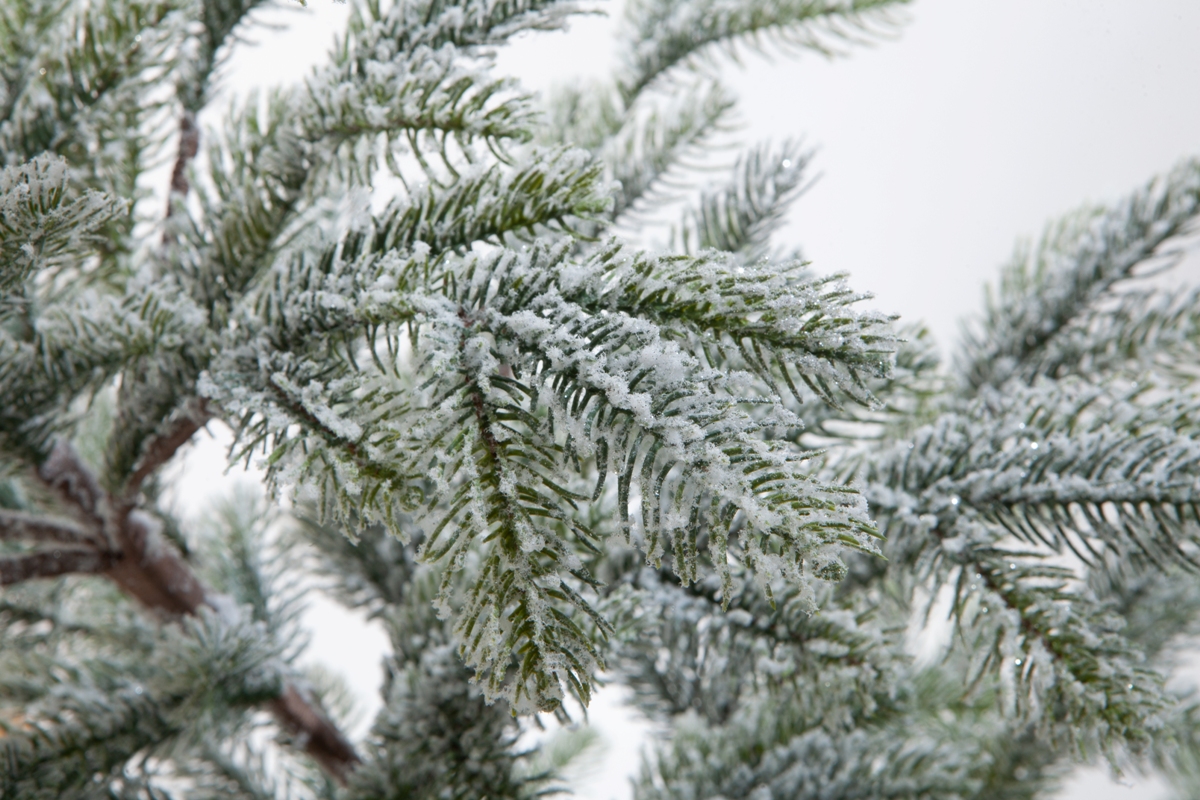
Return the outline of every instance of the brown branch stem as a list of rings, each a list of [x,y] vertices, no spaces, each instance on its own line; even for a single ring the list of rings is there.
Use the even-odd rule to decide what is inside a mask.
[[[16,558],[0,559],[0,584],[73,573],[101,573],[148,608],[169,617],[195,614],[204,604],[214,608],[217,595],[205,587],[176,549],[163,538],[153,518],[133,507],[127,481],[125,496],[116,504],[101,488],[92,473],[70,446],[60,442],[37,474],[84,523],[113,546],[44,550]],[[292,733],[300,747],[342,784],[359,760],[351,744],[321,710],[290,682],[278,697],[268,704],[283,728]],[[142,479],[163,462],[202,424],[189,417],[150,445],[135,476],[146,466]],[[38,524],[51,525],[50,520],[38,520]],[[196,426],[184,436],[190,425]]]
[[[85,529],[67,520],[58,520],[26,514],[21,512],[0,509],[0,541],[51,542],[69,544],[82,544],[94,547],[97,543]]]
[[[121,493],[121,503],[132,508],[135,502],[137,494],[145,479],[164,464],[206,424],[211,417],[206,399],[200,398],[189,403],[186,412],[175,419],[164,432],[152,438],[146,447],[132,474],[127,479]]]
[[[10,585],[32,579],[58,576],[68,574],[94,574],[104,572],[117,560],[114,554],[89,547],[71,547],[51,550],[42,550],[18,556],[0,558],[0,586]]]
[[[190,190],[187,174],[187,169],[191,161],[197,155],[199,148],[200,134],[193,111],[185,110],[180,117],[179,126],[179,142],[176,159],[173,167],[166,213],[167,218],[173,215],[175,201],[185,199]]]

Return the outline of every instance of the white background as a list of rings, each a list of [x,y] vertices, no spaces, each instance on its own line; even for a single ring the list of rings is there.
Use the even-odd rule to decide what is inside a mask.
[[[801,136],[818,150],[815,167],[823,176],[796,204],[778,240],[801,247],[820,272],[847,271],[855,288],[875,293],[875,306],[928,324],[947,355],[957,338],[960,320],[981,309],[982,285],[993,278],[1018,237],[1036,236],[1046,220],[1085,203],[1111,201],[1188,155],[1200,154],[1200,3],[1193,0],[916,0],[899,35],[835,61],[812,55],[720,61],[723,78],[739,92],[743,142]],[[311,0],[309,10],[281,9],[260,13],[258,19],[288,25],[284,32],[257,28],[243,33],[257,44],[236,46],[226,67],[226,98],[252,89],[293,82],[322,60],[335,32],[343,27],[348,7],[325,0]],[[613,67],[612,19],[588,18],[575,22],[570,33],[527,35],[500,55],[499,67],[537,90],[585,76],[603,76]],[[311,657],[344,674],[370,714],[376,709],[383,635],[324,601],[316,601],[308,619],[316,630]],[[639,749],[653,734],[608,691],[598,701],[591,717],[604,738],[586,773],[576,776],[577,796],[587,800],[630,797],[626,776],[637,770]],[[176,495],[183,510],[195,510],[237,476],[221,477],[224,455],[217,439],[198,442],[176,468],[183,477]],[[1076,800],[1155,799],[1162,787],[1126,778],[1118,786],[1097,768],[1074,775],[1060,797]],[[214,125],[227,100],[221,99],[205,121]]]

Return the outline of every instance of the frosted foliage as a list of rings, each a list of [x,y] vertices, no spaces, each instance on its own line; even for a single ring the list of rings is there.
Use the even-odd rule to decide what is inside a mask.
[[[849,305],[859,298],[835,281],[812,279],[798,265],[741,267],[725,256],[653,260],[612,246],[583,261],[572,260],[566,244],[435,261],[420,247],[410,257],[367,258],[335,280],[348,281],[336,294],[295,292],[277,318],[282,322],[316,313],[323,329],[407,324],[413,374],[407,376],[399,339],[357,357],[336,380],[303,377],[311,368],[297,355],[261,353],[252,360],[267,388],[250,396],[238,363],[210,372],[203,389],[226,404],[262,411],[276,443],[270,474],[343,517],[353,513],[394,527],[401,511],[417,512],[425,558],[462,570],[476,552],[478,578],[461,603],[443,593],[444,608],[456,616],[464,655],[492,697],[505,696],[515,705],[553,706],[563,685],[586,696],[599,655],[585,627],[606,624],[580,593],[591,580],[579,557],[598,547],[600,535],[585,522],[587,505],[615,503],[625,538],[635,537],[652,563],[672,546],[678,573],[689,582],[699,574],[698,547],[706,546],[718,571],[726,572],[731,535],[763,582],[785,579],[796,584],[837,575],[840,547],[875,550],[862,501],[852,488],[824,483],[817,475],[820,455],[763,434],[804,425],[776,393],[778,384],[804,380],[832,398],[839,391],[869,402],[862,376],[886,374],[892,342],[883,317],[855,312]],[[716,368],[721,353],[744,359],[753,372]],[[314,432],[291,439],[286,428],[297,421]]]
[[[625,18],[622,88],[627,95],[636,94],[661,75],[694,56],[706,46],[719,42],[733,43],[742,37],[758,41],[761,37],[774,38],[782,44],[830,53],[836,52],[844,41],[869,35],[873,28],[886,28],[890,21],[885,13],[888,7],[901,4],[903,0],[756,0],[750,2],[730,2],[726,0],[706,0],[689,3],[675,3],[670,0],[635,0],[626,5]]]
[[[496,49],[522,31],[558,29],[587,7],[548,0],[360,0],[325,67],[230,109],[219,131],[198,131],[224,54],[251,36],[259,0],[0,0],[0,630],[0,795],[42,798],[512,798],[550,795],[569,743],[525,752],[516,715],[586,705],[602,672],[632,688],[634,702],[668,730],[635,785],[639,798],[1046,798],[1068,765],[1103,758],[1122,770],[1156,770],[1189,787],[1200,772],[1197,705],[1169,690],[1180,644],[1200,629],[1200,406],[1195,387],[1197,292],[1163,292],[1137,281],[1174,263],[1200,217],[1200,163],[1192,159],[1110,208],[1072,214],[1014,257],[955,370],[943,370],[922,327],[897,328],[842,276],[784,257],[772,237],[816,159],[796,141],[757,144],[721,162],[733,170],[701,183],[718,135],[732,134],[734,101],[715,68],[744,49],[832,54],[890,31],[904,0],[629,0],[615,74],[542,100],[495,72]],[[312,576],[388,633],[383,708],[365,740],[347,741],[348,692],[327,674],[302,669],[301,603]],[[235,430],[231,460],[261,464],[296,525],[244,494],[202,525],[175,518],[162,471],[210,421]],[[645,222],[662,223],[668,252],[641,252],[620,237]],[[158,164],[171,165],[168,205],[141,203]]]
[[[674,198],[671,174],[690,158],[699,156],[706,141],[728,125],[734,103],[730,92],[715,81],[704,81],[665,98],[656,97],[620,116],[609,98],[613,90],[596,86],[591,92],[557,98],[558,114],[569,118],[559,123],[562,139],[569,141],[593,137],[596,129],[617,128],[598,148],[598,157],[605,163],[607,175],[619,183],[620,189],[615,193],[614,218],[629,212],[635,220],[638,214]]]
[[[788,206],[806,186],[805,171],[810,159],[797,142],[791,141],[777,147],[762,144],[740,158],[733,168],[733,179],[725,186],[703,192],[695,206],[687,212],[679,230],[682,248],[689,252],[712,249],[738,253],[747,261],[756,261],[768,255],[770,236],[781,223]]]
[[[1043,384],[1002,394],[988,392],[958,414],[945,414],[936,424],[918,431],[912,441],[897,445],[871,476],[868,493],[873,507],[895,524],[914,531],[937,531],[945,546],[964,548],[995,542],[1001,535],[1014,535],[1033,547],[1044,543],[1058,550],[1067,548],[1089,563],[1108,547],[1121,552],[1142,552],[1162,561],[1194,565],[1196,522],[1192,508],[1200,492],[1200,477],[1196,466],[1200,453],[1194,430],[1195,401],[1172,397],[1154,401],[1146,387],[1117,394],[1084,384]],[[1150,518],[1160,529],[1148,537],[1139,527]],[[1131,428],[1140,432],[1135,439],[1126,434]]]
[[[989,296],[980,334],[969,339],[960,368],[970,386],[999,385],[1014,377],[1028,382],[1039,376],[1074,371],[1079,352],[1097,351],[1120,344],[1128,326],[1088,323],[1108,311],[1094,307],[1117,283],[1136,275],[1136,268],[1164,251],[1163,246],[1190,229],[1200,207],[1200,161],[1190,159],[1110,209],[1085,210],[1047,228],[1035,247],[1020,249],[1002,275],[998,291]]]
[[[0,316],[10,313],[11,294],[19,295],[22,282],[37,271],[52,269],[70,263],[87,252],[91,243],[99,240],[96,234],[98,228],[124,213],[125,203],[92,190],[76,197],[69,187],[69,168],[62,159],[41,156],[25,164],[0,170]]]
[[[32,633],[42,643],[37,656],[17,648],[4,659],[4,694],[24,698],[24,715],[38,724],[9,726],[0,742],[6,765],[0,784],[5,795],[34,798],[88,798],[110,788],[109,775],[138,754],[188,758],[177,750],[176,741],[193,739],[229,724],[250,704],[278,693],[282,664],[264,627],[237,608],[227,619],[208,611],[183,626],[159,628],[115,608],[108,593],[86,585],[75,587],[78,596],[69,602],[57,601],[55,619],[66,635],[51,637]],[[9,619],[36,608],[37,595],[9,592],[0,614]],[[150,778],[148,766],[128,766],[122,777],[134,783]],[[50,685],[31,693],[39,673],[57,675]]]
[[[934,724],[844,732],[829,731],[819,724],[795,730],[776,705],[748,704],[733,723],[720,728],[721,735],[692,719],[682,719],[675,741],[663,749],[635,785],[635,796],[640,800],[699,797],[780,800],[787,798],[894,798],[923,797],[951,800],[971,794],[981,783],[971,775],[981,755],[949,737]]]

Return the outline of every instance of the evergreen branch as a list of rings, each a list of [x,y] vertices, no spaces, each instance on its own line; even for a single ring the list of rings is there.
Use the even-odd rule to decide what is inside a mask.
[[[692,257],[660,258],[628,257],[615,245],[594,255],[582,270],[565,276],[564,296],[591,310],[611,310],[652,318],[681,338],[695,338],[695,347],[712,366],[732,363],[757,375],[773,392],[780,393],[781,383],[802,403],[792,372],[824,401],[837,406],[840,392],[863,405],[875,405],[866,380],[889,376],[896,337],[886,327],[892,316],[854,310],[852,305],[870,296],[852,293],[839,277],[813,278],[802,263],[742,265],[727,256],[715,254]]]
[[[311,147],[296,128],[298,122],[290,112],[286,94],[273,93],[261,118],[256,103],[249,103],[227,127],[224,139],[208,145],[211,187],[198,190],[203,214],[202,221],[192,221],[187,229],[177,231],[188,239],[179,267],[190,283],[190,293],[203,305],[226,312],[257,276],[266,270],[288,225],[294,221],[302,205],[304,188],[313,169]],[[214,313],[209,324],[220,325],[226,321],[225,313]]]
[[[554,223],[570,232],[572,220],[590,220],[607,213],[612,202],[600,181],[602,167],[578,149],[558,148],[549,151],[533,154],[525,163],[510,172],[497,166],[461,178],[442,191],[430,186],[392,204],[376,225],[376,239],[387,243],[376,250],[409,250],[421,243],[437,254],[452,250],[465,251],[475,242],[504,243],[509,235],[536,232]],[[509,202],[514,195],[524,199],[519,205]]]
[[[743,709],[733,722],[718,726],[694,722],[678,725],[676,734],[644,767],[635,785],[636,796],[650,800],[680,800],[691,797],[814,797],[929,798],[943,800],[980,795],[982,772],[991,760],[988,746],[996,744],[982,731],[947,730],[945,724],[917,713],[888,724],[851,731],[828,730],[824,726],[793,715],[787,705],[765,697]],[[737,764],[736,770],[723,766]]]
[[[382,525],[348,525],[345,531],[319,523],[313,514],[300,515],[295,536],[315,548],[319,555],[306,564],[308,571],[324,578],[323,587],[344,605],[357,609],[365,609],[369,617],[378,618],[387,613],[388,609],[404,602],[418,567],[414,547],[388,532]]]
[[[365,763],[354,772],[347,796],[356,800],[368,800],[399,791],[418,800],[433,800],[440,797],[486,797],[501,800],[530,800],[553,792],[546,786],[551,776],[541,772],[532,774],[524,768],[531,753],[514,748],[519,729],[511,710],[504,702],[489,703],[470,682],[471,674],[458,657],[449,622],[438,618],[431,604],[438,591],[439,575],[426,567],[413,574],[405,600],[390,607],[384,619],[395,650],[385,664],[384,706],[365,745]]]
[[[172,169],[169,186],[166,216],[173,216],[176,206],[184,202],[190,190],[190,182],[187,174],[190,163],[199,152],[200,134],[194,112],[184,110],[179,121],[179,139],[177,153]],[[164,244],[172,244],[174,241],[173,230],[168,226],[164,232]]]
[[[812,577],[835,580],[845,571],[835,552],[843,545],[872,551],[872,530],[853,491],[816,480],[810,453],[762,436],[767,429],[800,425],[775,400],[740,397],[734,380],[708,368],[667,338],[652,322],[608,309],[613,303],[587,295],[586,281],[626,289],[594,266],[571,267],[562,263],[569,244],[552,249],[540,245],[522,257],[504,250],[491,257],[442,258],[422,281],[438,293],[400,292],[411,321],[417,374],[427,377],[420,404],[407,400],[386,363],[364,370],[350,357],[332,371],[328,362],[255,357],[255,370],[275,370],[263,396],[232,395],[215,385],[221,400],[250,415],[265,400],[273,410],[256,423],[254,442],[276,437],[270,477],[316,488],[320,505],[342,519],[385,522],[399,535],[398,512],[422,492],[421,475],[435,480],[417,523],[427,531],[421,557],[459,565],[471,542],[487,542],[482,576],[471,588],[457,622],[465,653],[492,695],[544,706],[556,703],[561,680],[586,697],[595,650],[565,610],[592,611],[564,579],[588,580],[574,566],[573,548],[593,549],[593,534],[579,524],[577,509],[588,498],[556,475],[579,469],[580,459],[595,459],[599,488],[614,473],[626,532],[632,489],[640,493],[647,556],[656,560],[673,536],[677,570],[686,581],[696,578],[695,538],[708,534],[717,570],[726,571],[726,540],[741,528],[746,557],[764,582],[781,575],[802,586]],[[312,435],[284,439],[266,423],[280,411]],[[422,278],[421,265],[392,261],[415,281]],[[592,311],[562,298],[567,291],[587,299]],[[717,281],[723,263],[697,262]],[[507,663],[516,648],[517,672],[509,679]],[[753,417],[742,408],[749,403],[765,410]],[[766,300],[765,286],[743,290]],[[388,288],[404,285],[396,272]],[[712,314],[722,326],[730,317]]]
[[[726,128],[734,99],[717,82],[707,82],[677,95],[668,103],[653,107],[644,114],[628,113],[623,123],[594,147],[606,166],[607,174],[620,183],[620,189],[616,194],[612,218],[619,219],[625,214],[636,215],[639,208],[649,203],[657,204],[670,199],[671,175],[686,165],[686,159],[700,150],[710,137]],[[564,141],[577,141],[567,137],[564,133]],[[587,119],[586,115],[572,129]]]
[[[143,0],[113,0],[104,4],[51,2],[23,3],[31,12],[1,24],[21,43],[0,48],[13,56],[12,71],[0,77],[0,151],[8,154],[9,164],[51,152],[69,162],[74,193],[86,188],[124,199],[126,208],[95,231],[94,249],[99,258],[79,259],[60,268],[57,280],[42,287],[42,296],[73,295],[90,286],[122,287],[133,273],[135,203],[148,193],[138,177],[163,142],[161,130],[165,104],[153,88],[177,65],[180,9],[177,0],[150,3]]]
[[[570,143],[596,153],[621,130],[632,131],[623,100],[612,84],[596,81],[574,81],[569,84],[552,86],[545,94],[543,111],[545,118],[535,134],[540,144],[552,146]],[[669,114],[658,114],[664,124],[669,124]],[[630,144],[637,144],[637,137],[631,137]],[[634,152],[627,148],[618,148],[626,152]]]
[[[898,0],[757,0],[735,4],[723,4],[714,0],[679,4],[664,0],[639,0],[626,5],[623,63],[623,74],[618,84],[624,97],[630,100],[675,67],[702,53],[705,47],[724,42],[730,43],[749,41],[760,46],[763,38],[775,39],[788,46],[814,50],[829,56],[836,53],[840,43],[867,40],[877,35],[875,28],[887,29],[892,26],[887,12]]]
[[[259,628],[232,609],[220,615],[207,610],[180,626],[140,626],[132,620],[109,619],[109,625],[138,629],[131,643],[112,648],[102,635],[51,639],[42,646],[42,656],[25,663],[6,663],[6,682],[11,681],[14,667],[28,679],[32,670],[49,672],[49,679],[38,682],[34,695],[25,699],[19,726],[10,727],[0,739],[6,769],[0,776],[0,790],[4,796],[70,798],[94,798],[97,792],[119,797],[122,784],[146,787],[154,797],[155,768],[146,762],[185,755],[189,743],[215,728],[227,730],[257,702],[280,691],[276,653]],[[72,587],[87,593],[85,584]]]
[[[419,160],[423,150],[442,154],[444,171],[454,175],[456,160],[471,162],[474,142],[482,139],[493,152],[502,153],[506,142],[528,141],[534,117],[528,96],[516,92],[513,81],[491,78],[486,70],[465,65],[463,55],[449,44],[436,51],[422,47],[411,53],[402,51],[385,61],[368,51],[318,74],[307,83],[309,109],[305,119],[309,140],[332,148],[338,157],[330,160],[329,168],[345,183],[371,184],[381,161],[402,177],[394,154],[416,140]],[[376,141],[364,150],[360,143],[383,135],[383,159]],[[447,153],[450,144],[457,146],[457,153]]]
[[[1103,604],[1126,622],[1121,634],[1145,654],[1148,662],[1169,665],[1192,635],[1200,629],[1200,588],[1187,571],[1176,567],[1164,568],[1137,554],[1120,555],[1106,552],[1104,562],[1086,570],[1086,589],[1097,597],[1097,602]]]
[[[1112,292],[1120,282],[1135,276],[1137,267],[1163,254],[1162,246],[1189,229],[1200,212],[1200,161],[1185,161],[1168,174],[1155,180],[1110,209],[1081,212],[1049,226],[1035,248],[1018,250],[1012,262],[1003,270],[999,288],[988,296],[985,317],[979,332],[969,335],[958,366],[969,390],[975,392],[984,386],[998,386],[1013,377],[1030,384],[1053,368],[1058,372],[1069,365],[1055,350],[1064,331]]]
[[[1194,291],[1181,296],[1173,292],[1146,290],[1121,292],[1112,308],[1088,308],[1064,327],[1043,349],[1027,357],[1028,370],[1037,374],[1059,378],[1073,376],[1088,380],[1124,375],[1136,380],[1148,372],[1186,382],[1192,379],[1190,372],[1200,338],[1200,322],[1195,311],[1200,295]]]
[[[90,527],[98,531],[103,529],[104,522],[103,518],[105,494],[94,474],[82,461],[72,447],[64,442],[58,442],[37,471],[37,478],[53,491],[68,509]]]
[[[209,418],[207,403],[203,398],[196,400],[185,412],[169,422],[161,434],[150,439],[145,446],[144,450],[133,471],[125,481],[121,494],[124,503],[132,503],[144,481],[171,459],[178,449],[190,441],[193,435],[202,428]]]
[[[770,237],[780,225],[791,202],[808,187],[803,175],[812,155],[801,152],[799,142],[787,141],[778,150],[765,143],[738,158],[731,183],[714,191],[702,193],[695,207],[688,210],[678,232],[683,252],[693,253],[711,249],[740,254],[746,262],[755,262],[766,256]]]
[[[505,0],[498,2],[483,0],[420,0],[393,3],[386,7],[378,0],[369,0],[356,8],[352,14],[345,39],[332,56],[336,62],[346,61],[353,52],[368,52],[384,41],[401,52],[414,52],[421,46],[436,50],[447,44],[463,49],[475,50],[501,45],[517,34],[529,30],[546,31],[563,29],[569,16],[582,13],[577,3],[560,0]]]
[[[283,687],[282,693],[269,701],[267,705],[284,728],[294,735],[302,749],[340,783],[346,783],[360,759],[352,746],[341,732],[313,700],[292,683]]]
[[[991,548],[974,548],[968,556],[971,570],[975,570],[983,586],[1020,620],[1015,630],[1005,630],[1013,624],[1002,615],[984,615],[974,606],[971,625],[996,628],[996,646],[984,650],[981,668],[1007,669],[1005,662],[1015,646],[1002,641],[1009,635],[1020,639],[1019,654],[1013,661],[1015,676],[1023,688],[1022,713],[1038,723],[1047,741],[1064,738],[1068,747],[1082,756],[1097,743],[1109,754],[1117,743],[1136,749],[1148,744],[1160,723],[1158,716],[1168,705],[1162,689],[1162,676],[1141,664],[1145,657],[1120,633],[1121,622],[1087,595],[1067,590],[1072,571],[1039,563],[1038,557]],[[960,620],[968,614],[964,590],[966,568],[956,588],[955,607]]]
[[[66,304],[51,306],[31,321],[34,329],[19,338],[0,328],[0,390],[12,399],[0,408],[0,438],[6,450],[38,462],[49,446],[50,439],[71,425],[73,416],[68,410],[70,402],[87,389],[97,389],[124,367],[161,348],[168,351],[180,346],[182,338],[195,332],[194,308],[177,294],[152,292],[119,300],[94,295]]]
[[[1085,562],[1094,563],[1106,545],[1123,554],[1140,553],[1156,562],[1196,569],[1198,558],[1195,525],[1200,447],[1196,440],[1194,401],[1171,398],[1143,405],[1136,394],[1112,397],[1097,387],[1048,385],[1018,391],[1003,398],[988,393],[961,414],[949,413],[916,434],[913,442],[898,445],[869,474],[867,492],[873,511],[890,522],[920,552],[922,533],[934,521],[957,542],[973,542],[981,534],[989,542],[994,526],[1034,546],[1049,546],[1060,553],[1064,545]]]
[[[196,548],[202,568],[199,573],[207,586],[225,596],[239,608],[248,608],[252,619],[261,624],[279,648],[284,662],[291,663],[304,647],[306,638],[299,626],[299,619],[304,610],[304,595],[307,588],[299,577],[300,561],[291,540],[278,530],[280,515],[268,506],[260,492],[241,490],[216,505],[211,515],[202,522]]]
[[[0,755],[7,768],[0,773],[0,795],[45,800],[84,799],[93,789],[89,784],[97,773],[107,778],[121,771],[122,766],[147,745],[160,744],[182,731],[179,721],[170,719],[142,687],[131,682],[115,691],[72,697],[63,709],[28,724],[28,730],[0,737]],[[77,720],[87,720],[86,728]]]
[[[220,609],[221,599],[204,586],[189,566],[171,546],[162,540],[155,523],[141,511],[125,509],[114,520],[96,520],[106,522],[117,548],[106,574],[115,584],[149,608],[177,615],[197,615],[206,607]],[[299,689],[287,684],[270,701],[270,706],[283,726],[300,735],[303,749],[336,778],[343,781],[358,759],[352,747],[322,712],[312,706]],[[94,518],[111,501],[102,494],[97,481],[67,446],[59,445],[42,471],[42,478],[65,497],[77,498],[81,512]]]
[[[832,589],[818,590],[815,601],[804,588],[790,586],[768,598],[745,568],[735,569],[726,611],[726,589],[715,576],[707,576],[688,586],[676,585],[660,572],[643,567],[631,578],[629,591],[619,591],[607,599],[604,609],[620,633],[620,669],[639,706],[656,718],[694,712],[714,727],[730,722],[742,706],[766,695],[785,695],[802,692],[803,687],[821,685],[824,691],[803,701],[809,719],[847,730],[874,723],[903,711],[891,688],[905,670],[905,660],[900,654],[898,633],[903,618],[897,615],[889,630],[886,611],[864,605],[858,597],[845,604],[834,599]],[[842,705],[847,696],[855,698],[853,703]],[[822,610],[812,614],[814,602]]]
[[[183,108],[185,118],[190,117],[194,127],[194,117],[207,103],[209,89],[219,62],[219,53],[230,41],[238,38],[234,33],[237,27],[250,19],[251,12],[265,4],[265,0],[204,0],[199,6],[199,25],[193,35],[199,46],[192,51],[192,58],[183,65],[183,77],[177,87],[177,92]],[[181,128],[181,141],[187,133]]]
[[[0,557],[0,586],[7,586],[34,579],[70,574],[91,574],[105,572],[113,566],[116,560],[113,554],[100,551],[90,547],[64,547],[51,550],[42,550],[18,556]]]
[[[69,187],[69,170],[63,159],[42,155],[20,166],[6,168],[0,171],[0,319],[12,313],[12,309],[5,307],[25,299],[24,284],[36,273],[58,269],[84,259],[100,239],[98,230],[127,212],[126,202],[92,191],[73,197]]]

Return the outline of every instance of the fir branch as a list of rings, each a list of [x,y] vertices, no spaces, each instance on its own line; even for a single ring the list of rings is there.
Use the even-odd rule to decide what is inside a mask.
[[[976,548],[970,552],[970,569],[975,570],[983,586],[1020,620],[1016,630],[1005,630],[1013,623],[1000,614],[990,617],[974,610],[972,625],[985,628],[994,627],[997,638],[992,648],[980,648],[984,655],[981,668],[1005,669],[1009,657],[1022,690],[1021,713],[1037,722],[1045,740],[1065,739],[1067,747],[1083,757],[1098,745],[1109,756],[1118,744],[1135,750],[1146,746],[1161,724],[1158,716],[1168,703],[1162,688],[1163,676],[1141,664],[1145,657],[1119,632],[1123,624],[1084,594],[1067,590],[1068,581],[1074,577],[1072,571],[1043,564],[1025,554],[990,548]],[[955,598],[956,614],[963,618],[965,599],[961,591],[966,579],[960,579]],[[1006,642],[1006,635],[1018,638],[1020,644]]]
[[[268,266],[284,232],[301,209],[303,191],[312,169],[310,148],[297,128],[298,122],[290,112],[287,95],[279,92],[272,94],[261,117],[256,103],[248,103],[227,126],[224,138],[208,145],[211,186],[197,190],[204,215],[178,234],[188,240],[181,253],[180,271],[188,277],[190,293],[210,309],[226,310]],[[216,313],[209,324],[223,324],[224,314]]]
[[[702,193],[696,205],[686,212],[678,234],[684,252],[693,253],[711,249],[740,254],[749,263],[766,257],[769,238],[780,225],[790,205],[810,184],[805,181],[805,170],[811,159],[811,154],[802,152],[798,142],[788,140],[778,149],[764,143],[740,157],[733,170],[734,176],[730,183],[713,191]]]
[[[626,5],[623,73],[618,83],[624,96],[631,100],[672,68],[702,53],[705,47],[723,42],[732,44],[748,41],[760,47],[763,38],[774,39],[787,46],[814,50],[827,55],[837,53],[839,44],[872,38],[893,25],[887,12],[898,0],[766,0],[725,5],[714,0],[681,4],[660,0],[642,0]]]
[[[131,504],[144,481],[169,461],[180,448],[190,441],[192,437],[210,419],[206,401],[201,397],[193,403],[181,414],[170,421],[161,434],[150,439],[144,447],[144,452],[122,487],[121,496],[124,503]]]
[[[335,60],[345,59],[345,54],[353,49],[368,51],[384,41],[402,51],[413,52],[423,46],[435,51],[447,44],[463,49],[488,48],[503,44],[517,34],[529,30],[546,31],[563,29],[569,16],[582,12],[577,3],[560,0],[505,0],[501,3],[482,0],[416,0],[385,5],[377,0],[371,0],[356,8],[350,19],[345,41],[334,55]]]
[[[1120,553],[1140,553],[1158,563],[1196,568],[1197,558],[1194,521],[1200,446],[1196,441],[1194,401],[1171,397],[1154,403],[1138,404],[1138,393],[1113,396],[1096,387],[1047,385],[1020,390],[1005,398],[988,394],[961,414],[948,414],[917,433],[914,441],[896,446],[868,477],[871,508],[905,533],[896,546],[922,548],[921,535],[936,520],[944,534],[958,542],[991,541],[1002,531],[1035,546],[1047,546],[1059,552],[1065,547],[1089,564],[1108,546]]]
[[[1193,379],[1191,368],[1200,339],[1200,322],[1195,311],[1200,298],[1195,291],[1184,293],[1148,290],[1122,292],[1110,303],[1086,309],[1064,327],[1044,348],[1028,357],[1027,364],[1032,372],[1061,379],[1068,376],[1094,381],[1125,377],[1130,380],[1144,380],[1147,372],[1159,378],[1187,383]]]
[[[153,520],[142,512],[126,509],[111,522],[98,515],[111,504],[88,469],[67,446],[58,446],[42,471],[42,478],[53,487],[60,488],[63,496],[76,501],[81,511],[107,527],[117,546],[106,574],[115,584],[149,608],[174,615],[194,615],[204,613],[205,608],[220,608],[221,600],[202,584],[190,567],[171,546],[162,540]],[[341,781],[357,760],[354,750],[323,714],[296,688],[289,685],[280,688],[280,693],[265,698],[283,725],[301,735],[303,749]]]
[[[600,182],[601,168],[582,151],[571,148],[556,148],[545,152],[536,152],[511,171],[495,166],[472,175],[465,175],[444,190],[431,187],[416,191],[408,198],[396,201],[382,215],[376,226],[376,240],[382,240],[379,250],[410,250],[419,243],[428,246],[432,252],[465,251],[475,242],[505,243],[510,235],[541,232],[551,224],[571,232],[573,221],[594,219],[609,211],[612,202]],[[514,196],[521,196],[524,202],[517,206],[508,200]]]
[[[360,50],[314,77],[306,84],[311,108],[305,117],[309,140],[331,148],[338,158],[330,160],[328,169],[346,184],[370,184],[381,165],[404,178],[396,156],[412,145],[419,161],[428,153],[441,157],[441,170],[432,174],[421,173],[422,180],[434,179],[471,165],[475,143],[481,139],[493,153],[503,154],[508,144],[528,141],[534,115],[527,95],[519,93],[513,81],[491,78],[485,70],[463,62],[467,60],[451,44],[434,51],[422,46],[414,52],[399,52],[388,61]],[[383,144],[372,140],[384,136]]]
[[[697,154],[713,135],[727,129],[733,101],[726,89],[716,82],[706,82],[678,94],[669,101],[653,106],[642,114],[633,109],[626,113],[624,122],[594,147],[606,166],[607,174],[620,183],[620,189],[615,196],[613,218],[618,221],[624,215],[636,217],[639,209],[649,204],[659,204],[671,200],[672,177],[688,166],[687,159]],[[570,129],[563,134],[565,141],[575,141],[576,134]]]
[[[101,239],[98,233],[104,226],[127,213],[126,202],[91,190],[75,197],[69,187],[70,172],[64,160],[50,156],[40,156],[25,164],[0,170],[0,315],[0,320],[14,311],[6,306],[27,300],[24,283],[37,273],[55,271],[85,258]]]
[[[580,273],[570,274],[566,295],[586,308],[618,310],[633,315],[650,315],[681,336],[698,338],[696,347],[713,367],[732,363],[757,375],[774,392],[782,394],[781,385],[802,403],[792,372],[825,402],[838,406],[838,394],[845,393],[864,406],[876,404],[865,381],[889,375],[895,339],[885,326],[893,318],[877,313],[855,311],[851,306],[869,296],[852,293],[837,275],[826,278],[812,278],[803,263],[742,265],[727,257],[715,254],[692,258],[629,258],[616,246],[598,252]]]
[[[439,575],[425,566],[412,573],[404,600],[389,606],[384,618],[394,651],[385,664],[384,706],[366,742],[364,763],[354,772],[347,796],[356,800],[366,800],[399,790],[422,800],[448,796],[527,800],[555,793],[551,773],[529,770],[531,751],[514,748],[519,729],[511,710],[504,702],[488,703],[471,682],[471,674],[458,657],[449,622],[439,619],[431,604],[438,592]]]
[[[1185,161],[1168,174],[1155,180],[1110,209],[1080,212],[1048,227],[1036,247],[1018,251],[1010,265],[1004,269],[998,289],[988,297],[986,315],[978,332],[969,335],[958,368],[972,393],[984,386],[998,386],[1013,377],[1029,384],[1069,364],[1056,352],[1062,333],[1124,280],[1136,276],[1137,267],[1162,254],[1162,246],[1189,229],[1200,212],[1200,161]],[[1101,341],[1110,334],[1100,332]]]

